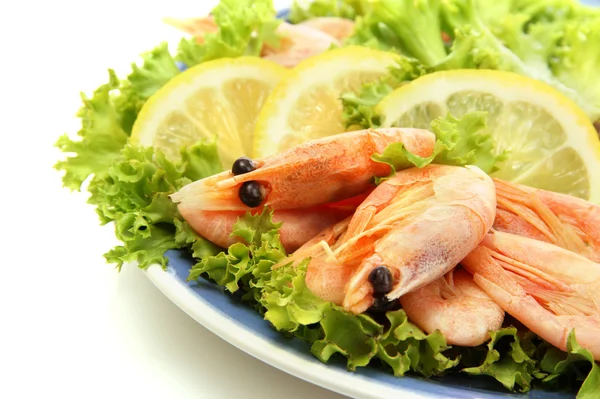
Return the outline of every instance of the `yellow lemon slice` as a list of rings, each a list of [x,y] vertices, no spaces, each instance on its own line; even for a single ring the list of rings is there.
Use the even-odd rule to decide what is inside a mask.
[[[497,142],[496,151],[509,150],[508,158],[493,176],[535,187],[568,194],[595,202],[600,204],[600,142],[593,126],[582,110],[572,101],[553,88],[539,81],[513,73],[487,70],[455,70],[435,73],[421,77],[389,94],[377,107],[376,111],[382,118],[382,127],[415,127],[429,129],[431,120],[449,113],[458,118],[472,111],[488,111],[487,128]]]
[[[148,100],[140,112],[133,127],[131,139],[133,143],[145,146],[152,146],[163,151],[169,159],[178,159],[181,147],[191,145],[202,139],[217,137],[217,145],[223,168],[228,169],[239,156],[253,156],[253,137],[256,119],[269,94],[288,70],[272,62],[255,57],[240,57],[234,59],[228,58],[206,62],[186,70],[171,80]]]
[[[374,81],[388,73],[388,68],[396,62],[397,56],[392,53],[374,50],[363,47],[348,47],[339,49],[334,49],[307,59],[296,66],[276,87],[267,100],[258,118],[255,134],[254,153],[258,158],[271,155],[309,140],[344,132],[345,128],[342,119],[342,107],[339,95],[345,92],[359,90],[363,84]]]

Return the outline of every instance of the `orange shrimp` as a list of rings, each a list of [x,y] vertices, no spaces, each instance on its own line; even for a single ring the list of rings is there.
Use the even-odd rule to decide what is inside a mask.
[[[464,346],[477,346],[490,339],[489,331],[495,331],[501,327],[505,316],[504,310],[491,299],[479,286],[474,283],[473,278],[469,273],[460,267],[456,267],[442,277],[427,285],[400,297],[400,302],[409,319],[429,334],[439,329],[448,344]]]
[[[189,184],[171,196],[182,216],[198,234],[221,246],[227,246],[239,239],[230,235],[234,222],[247,211],[261,211],[266,205],[274,210],[274,220],[284,222],[281,230],[282,244],[287,251],[293,251],[323,229],[350,215],[374,187],[373,176],[386,176],[391,170],[388,164],[376,162],[371,159],[372,154],[382,152],[389,144],[400,142],[413,154],[423,157],[429,157],[434,152],[435,134],[424,130],[391,128],[350,132],[307,142],[279,154],[254,162],[256,169],[247,173],[235,175],[230,170]],[[249,186],[254,187],[260,203],[249,206],[241,200],[245,196],[240,194]]]
[[[409,152],[422,157],[429,157],[434,151],[435,135],[429,131],[417,129],[388,128],[355,131],[314,140],[299,145],[276,155],[254,161],[256,168],[248,173],[234,175],[232,171],[226,171],[216,175],[190,183],[171,196],[172,201],[179,204],[180,212],[184,208],[215,211],[238,210],[248,211],[256,206],[249,206],[242,201],[239,194],[245,183],[256,182],[261,206],[267,206],[273,209],[290,209],[307,208],[318,205],[335,202],[358,195],[373,187],[373,176],[386,176],[391,170],[388,164],[372,161],[371,156],[376,153],[382,153],[387,146],[393,143],[401,142]]]
[[[308,241],[312,239],[324,230],[347,218],[353,214],[357,206],[368,194],[370,190],[346,201],[303,209],[290,209],[276,210],[273,214],[273,219],[275,223],[283,222],[279,230],[280,240],[287,253],[294,252]],[[237,219],[245,215],[246,211],[203,211],[188,207],[179,207],[182,216],[197,233],[208,240],[222,247],[226,248],[241,239],[231,234]],[[255,210],[252,214],[258,213]]]
[[[476,246],[491,226],[495,215],[495,192],[492,179],[476,167],[460,167],[436,165],[430,165],[422,169],[414,168],[401,171],[377,187],[357,209],[345,230],[334,244],[323,242],[321,250],[306,248],[316,243],[310,242],[300,249],[301,253],[314,252],[307,269],[306,280],[308,288],[319,297],[343,306],[348,312],[361,313],[374,304],[374,296],[389,301],[394,300],[435,280],[446,273]],[[392,283],[384,297],[370,281],[372,271],[380,266],[386,266]]]
[[[335,18],[331,20],[319,21],[312,23],[295,25],[283,22],[277,27],[276,32],[280,39],[279,45],[275,47],[264,44],[261,50],[261,57],[272,61],[289,68],[293,67],[303,60],[327,51],[330,47],[340,45],[340,41],[327,32],[332,32],[339,36],[346,35],[349,29],[347,20]],[[205,35],[209,33],[216,33],[219,28],[212,16],[200,18],[180,19],[165,18],[164,22],[195,37],[197,42],[203,43]]]
[[[596,360],[600,360],[600,265],[576,253],[546,242],[493,230],[483,240],[480,245],[461,262],[473,276],[474,281],[500,306],[532,331],[551,344],[565,352],[568,335],[573,328],[579,344],[590,351]]]
[[[494,178],[497,200],[496,216],[493,227],[497,230],[551,243],[584,256],[596,262],[600,261],[600,210],[598,205],[571,196],[533,188]],[[410,320],[429,333],[439,329],[446,338],[448,343],[465,346],[476,346],[486,341],[489,337],[488,331],[500,328],[503,319],[504,311],[480,288],[474,283],[470,275],[462,275],[460,280],[452,277],[453,270],[446,276],[418,290],[411,292],[399,299]],[[461,290],[460,284],[468,286],[469,294]],[[455,324],[455,320],[461,320],[460,324]],[[463,330],[456,329],[463,326]]]
[[[496,179],[494,179],[497,195],[497,215],[493,226],[496,230],[515,234],[547,242],[577,253],[599,263],[600,260],[600,206],[572,196],[529,187]]]
[[[302,22],[298,25],[307,26],[319,30],[337,39],[340,43],[353,34],[355,27],[355,23],[353,20],[336,17],[315,17]]]

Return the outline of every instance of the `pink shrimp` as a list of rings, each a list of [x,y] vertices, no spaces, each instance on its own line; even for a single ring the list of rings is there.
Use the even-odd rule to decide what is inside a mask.
[[[295,25],[283,22],[277,27],[276,32],[280,39],[280,44],[276,48],[265,43],[261,51],[261,57],[272,61],[289,68],[293,67],[303,60],[327,51],[330,47],[340,45],[340,41],[327,32],[333,32],[337,35],[345,35],[349,28],[347,20],[337,19],[321,21],[316,23]],[[199,43],[203,43],[205,35],[209,33],[216,33],[219,28],[212,16],[200,18],[180,19],[165,18],[164,22],[195,37]]]
[[[340,42],[342,42],[354,33],[355,25],[354,21],[348,19],[336,17],[315,17],[301,22],[300,25],[310,27],[321,31],[335,38]]]
[[[389,144],[401,142],[409,152],[422,157],[428,157],[434,152],[435,134],[424,130],[391,128],[350,132],[307,142],[276,155],[254,161],[255,170],[235,176],[231,170],[189,184],[170,196],[184,218],[199,234],[220,245],[230,244],[234,238],[229,237],[232,225],[240,214],[253,210],[260,211],[265,205],[275,211],[275,219],[284,222],[281,239],[286,250],[293,250],[313,236],[322,228],[343,219],[352,213],[360,202],[352,201],[353,196],[364,199],[370,190],[374,189],[373,176],[386,176],[391,170],[388,164],[376,162],[370,158],[373,154],[382,152]]]
[[[357,209],[347,228],[333,245],[323,242],[321,250],[307,247],[316,245],[312,241],[299,249],[300,253],[315,252],[307,268],[306,283],[310,290],[318,296],[343,306],[348,311],[360,313],[368,309],[374,302],[374,295],[383,298],[371,282],[373,270],[385,265],[391,284],[384,300],[394,300],[435,280],[447,272],[475,247],[491,226],[495,213],[495,193],[492,180],[478,168],[431,165],[421,169],[415,168],[403,170],[377,187]]]
[[[357,206],[370,190],[364,193],[346,201],[303,209],[286,209],[274,211],[273,218],[274,223],[283,222],[279,230],[280,240],[287,253],[294,252],[308,241],[312,239],[324,230],[345,219],[353,214]],[[226,249],[241,238],[232,235],[233,227],[239,218],[245,215],[247,211],[203,211],[188,207],[179,207],[180,213],[193,229],[206,239]],[[257,214],[254,210],[251,214]]]
[[[464,346],[478,346],[489,339],[489,331],[494,331],[500,328],[504,320],[504,310],[498,305],[478,286],[474,283],[473,278],[469,273],[460,267],[456,267],[442,277],[425,286],[400,297],[400,302],[410,320],[426,332],[431,333],[438,329],[445,338],[448,344]]]
[[[547,242],[577,253],[597,262],[600,260],[600,206],[575,197],[525,186],[500,180],[494,178],[497,194],[497,214],[494,226],[495,230],[507,232]]]
[[[570,196],[533,188],[494,178],[497,200],[496,217],[494,223],[494,229],[554,244],[598,262],[600,258],[600,212],[598,205]],[[428,285],[401,297],[400,301],[409,318],[422,329],[430,333],[437,329],[441,331],[449,343],[465,346],[476,346],[486,341],[489,337],[488,331],[500,328],[503,320],[504,311],[480,288],[474,283],[472,277],[463,273],[460,279],[453,278],[452,271],[445,276]],[[461,285],[469,289],[468,293],[461,289]]]
[[[551,344],[564,351],[566,347],[568,334],[574,329],[578,343],[590,351],[596,360],[600,360],[600,287],[600,265],[576,253],[545,242],[508,233],[492,230],[475,250],[470,253],[461,263],[473,274],[474,281],[500,306],[532,331]]]

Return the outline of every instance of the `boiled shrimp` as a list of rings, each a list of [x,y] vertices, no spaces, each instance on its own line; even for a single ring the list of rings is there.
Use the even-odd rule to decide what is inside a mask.
[[[494,178],[497,195],[497,215],[493,226],[496,230],[515,234],[547,242],[577,253],[600,263],[600,205],[571,196],[525,186],[500,180]]]
[[[298,25],[307,26],[319,30],[337,39],[340,43],[342,42],[354,33],[355,25],[353,20],[337,17],[315,17],[302,22]]]
[[[597,262],[600,260],[600,213],[600,206],[575,197],[534,188],[494,178],[496,189],[497,203],[496,216],[493,227],[497,230],[550,243],[579,254]],[[467,294],[457,287],[457,281],[452,275],[452,271],[444,277],[428,285],[401,297],[400,301],[409,318],[429,334],[439,328],[449,343],[465,346],[476,346],[486,341],[489,337],[488,331],[498,329],[502,323],[504,311],[480,288],[473,282],[471,275],[462,275],[459,282],[469,287],[470,292]]]
[[[352,215],[361,199],[365,198],[365,194],[354,197],[349,201],[341,201],[337,203],[303,209],[286,209],[273,211],[273,222],[282,224],[278,231],[282,245],[288,254],[293,252],[328,228]],[[226,248],[235,243],[240,241],[240,238],[232,234],[236,222],[245,215],[247,211],[203,211],[188,207],[180,207],[179,210],[181,215],[194,230],[203,237],[221,247]],[[255,215],[258,211],[251,211]]]
[[[347,21],[340,18],[297,25],[282,22],[276,29],[276,33],[280,39],[279,45],[275,47],[265,43],[261,50],[261,57],[272,61],[289,68],[293,67],[303,60],[327,51],[331,46],[340,46],[340,41],[326,32],[331,32],[342,37],[349,29]],[[195,37],[197,42],[204,43],[204,37],[210,33],[216,33],[219,28],[212,16],[200,18],[181,19],[165,18],[164,22]]]
[[[376,153],[382,153],[389,144],[401,142],[409,152],[422,157],[428,157],[434,152],[435,135],[429,131],[417,129],[388,128],[386,129],[371,129],[340,134],[310,141],[294,147],[276,155],[254,161],[255,168],[247,173],[235,175],[231,170],[190,183],[171,196],[172,200],[179,204],[180,208],[221,211],[230,210],[242,210],[247,211],[255,207],[267,206],[273,209],[293,209],[304,208],[338,201],[358,195],[373,187],[373,176],[387,176],[391,171],[389,164],[372,161],[371,156]],[[243,199],[240,191],[246,183],[255,185],[254,194],[260,198]]]
[[[391,170],[388,164],[373,161],[370,155],[382,152],[391,143],[402,142],[408,151],[422,157],[428,157],[434,152],[435,134],[424,130],[391,128],[351,132],[311,141],[292,148],[277,155],[254,161],[255,170],[236,175],[231,170],[188,184],[171,196],[182,216],[198,234],[222,246],[227,246],[239,239],[230,235],[234,222],[247,211],[260,211],[266,206],[274,210],[275,220],[284,222],[281,232],[282,244],[286,250],[292,251],[316,234],[322,229],[350,215],[374,187],[373,176],[386,176]],[[249,199],[253,201],[249,207],[247,188],[253,188],[255,196]]]
[[[448,344],[472,347],[480,345],[489,339],[489,332],[498,330],[502,325],[505,314],[503,309],[498,305],[473,281],[473,277],[466,271],[460,267],[456,267],[442,277],[425,286],[400,297],[400,302],[409,319],[429,334],[439,329]]]
[[[430,165],[421,169],[415,168],[404,170],[378,186],[357,209],[334,245],[320,241],[321,249],[299,248],[304,252],[311,250],[315,253],[307,267],[306,278],[307,286],[315,295],[343,306],[346,310],[356,313],[362,313],[377,301],[392,301],[437,279],[454,267],[468,253],[475,248],[492,224],[495,214],[495,191],[492,179],[476,167],[460,167],[436,165]],[[388,274],[389,286],[384,292],[374,284],[372,272],[376,269]],[[305,244],[315,246],[314,242]]]
[[[578,343],[590,351],[596,360],[600,360],[600,265],[576,253],[546,242],[493,230],[483,240],[480,245],[461,262],[473,276],[474,281],[499,305],[533,332],[551,344],[566,352],[568,334],[574,329]]]

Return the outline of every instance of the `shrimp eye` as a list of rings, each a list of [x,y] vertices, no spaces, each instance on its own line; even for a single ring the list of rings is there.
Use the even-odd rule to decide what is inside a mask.
[[[232,170],[233,175],[239,175],[254,171],[256,168],[256,163],[251,159],[247,157],[240,157],[233,163]]]
[[[388,293],[392,290],[393,286],[393,278],[389,268],[384,265],[381,265],[372,270],[369,275],[368,279],[373,288],[374,296],[380,296]]]
[[[263,202],[263,197],[262,188],[258,182],[254,181],[249,181],[242,184],[238,194],[240,199],[242,203],[251,208],[258,207]]]

